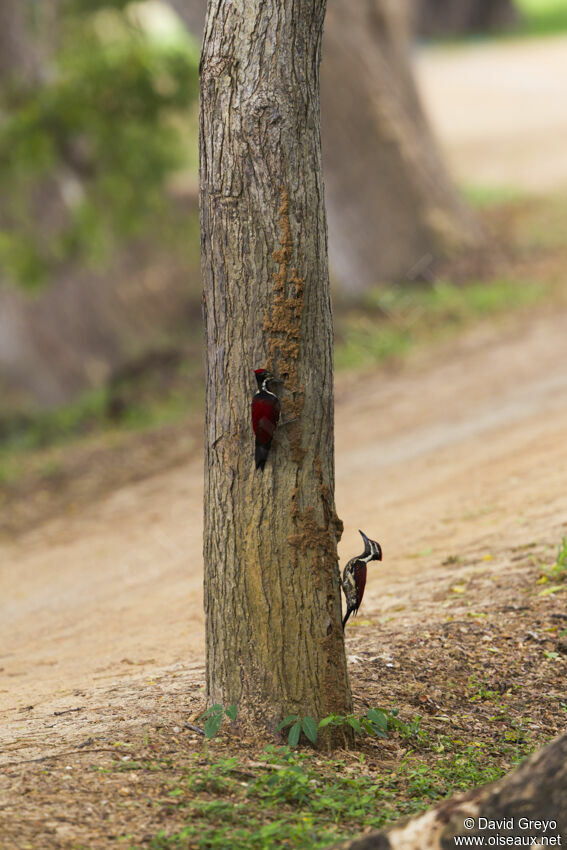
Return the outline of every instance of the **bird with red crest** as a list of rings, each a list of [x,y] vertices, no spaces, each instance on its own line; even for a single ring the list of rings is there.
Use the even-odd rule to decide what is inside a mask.
[[[255,444],[255,459],[256,469],[264,470],[265,464],[268,457],[276,427],[280,416],[281,404],[276,394],[270,389],[270,385],[279,381],[268,370],[263,368],[254,370],[259,391],[253,396],[251,405],[252,425],[256,439]]]

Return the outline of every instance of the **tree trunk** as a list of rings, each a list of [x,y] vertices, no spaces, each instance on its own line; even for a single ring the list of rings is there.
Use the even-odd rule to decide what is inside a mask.
[[[475,837],[487,847],[520,844],[513,839],[521,838],[525,847],[531,839],[543,839],[537,846],[563,846],[567,839],[567,733],[535,754],[520,767],[497,783],[483,786],[465,794],[459,795],[401,826],[395,826],[390,830],[377,832],[337,845],[338,850],[401,850],[453,850],[457,845],[454,837],[467,836],[472,839],[470,846],[475,846]]]
[[[322,137],[328,212],[331,269],[341,289],[355,294],[383,280],[416,278],[437,259],[476,245],[480,238],[479,226],[454,189],[422,109],[410,62],[410,18],[407,0],[332,0],[329,4],[323,49],[322,80]]]
[[[330,0],[325,27],[321,76],[323,161],[329,223],[329,246],[331,270],[338,291],[357,293],[382,280],[428,278],[433,261],[482,243],[479,222],[461,200],[453,186],[422,109],[410,61],[412,26],[410,0]],[[198,34],[204,0],[170,0],[188,25]]]
[[[8,83],[17,87],[33,85],[39,81],[40,73],[40,62],[37,48],[30,35],[31,21],[31,8],[28,0],[0,0],[0,83],[4,86]]]
[[[519,20],[518,12],[513,0],[417,0],[416,4],[417,32],[421,35],[430,37],[441,36],[450,36],[497,31],[512,27]]]
[[[208,701],[225,705],[237,703],[241,721],[271,729],[288,713],[317,718],[351,710],[341,621],[337,543],[343,528],[334,507],[334,412],[332,362],[332,325],[327,264],[327,243],[320,156],[319,99],[319,60],[325,3],[317,0],[282,3],[272,0],[209,0],[201,66],[200,178],[201,182],[201,233],[206,349],[205,516],[204,540],[207,686]],[[265,366],[281,378],[282,420],[294,420],[278,428],[264,473],[254,468],[254,441],[250,418],[250,398],[255,391],[253,369]]]

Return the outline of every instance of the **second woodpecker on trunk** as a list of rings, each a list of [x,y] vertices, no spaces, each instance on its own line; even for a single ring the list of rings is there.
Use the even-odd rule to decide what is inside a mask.
[[[263,471],[270,449],[275,430],[280,416],[281,406],[279,398],[269,388],[270,382],[277,382],[273,375],[265,369],[256,369],[255,374],[258,386],[258,391],[253,397],[251,406],[252,424],[256,438],[255,445],[255,460],[256,468]]]
[[[373,560],[382,560],[382,551],[379,543],[368,538],[363,532],[359,530],[364,542],[364,551],[362,555],[352,558],[347,564],[344,569],[341,583],[345,596],[347,610],[342,622],[343,630],[350,615],[357,613],[363,597],[367,576],[367,564]]]

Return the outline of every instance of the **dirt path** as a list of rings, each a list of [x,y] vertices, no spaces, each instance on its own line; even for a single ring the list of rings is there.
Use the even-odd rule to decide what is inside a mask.
[[[341,375],[337,388],[337,504],[346,529],[340,548],[342,562],[359,548],[358,527],[381,539],[385,555],[384,564],[371,571],[367,594],[356,625],[349,632],[349,644],[367,626],[386,617],[423,619],[441,607],[448,587],[480,568],[497,573],[510,549],[531,542],[556,544],[567,531],[567,357],[566,314],[553,314],[512,326],[476,331],[434,355],[416,360],[399,371],[354,378]],[[201,467],[198,462],[122,489],[86,510],[51,522],[0,548],[1,650],[0,726],[8,760],[16,749],[34,754],[48,742],[75,741],[104,727],[105,719],[96,715],[110,706],[112,718],[131,723],[133,714],[143,715],[144,698],[156,709],[156,688],[165,677],[198,695],[203,659],[203,615],[201,607]],[[82,727],[78,715],[54,716],[54,712],[89,707],[88,726]],[[455,555],[459,562],[443,565]]]
[[[551,191],[567,184],[567,89],[563,82],[567,75],[567,36],[557,36],[552,38],[503,42],[488,41],[441,48],[419,50],[416,55],[418,77],[427,109],[455,175],[461,184],[514,188],[534,192]]]

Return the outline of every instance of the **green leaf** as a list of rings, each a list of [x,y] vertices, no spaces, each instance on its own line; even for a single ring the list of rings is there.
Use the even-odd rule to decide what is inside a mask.
[[[361,735],[362,729],[359,717],[351,716],[346,718],[347,723],[354,729],[354,731]]]
[[[538,596],[543,597],[541,596],[546,596],[561,592],[565,590],[565,587],[562,585],[554,585],[539,592]]]
[[[343,719],[341,715],[333,715],[335,714],[324,717],[320,720],[318,726],[320,729],[324,728],[329,725],[333,724],[334,725],[340,725],[340,723]]]
[[[367,717],[371,724],[379,728],[385,732],[388,727],[388,720],[386,715],[383,711],[376,709],[370,709],[367,713]]]
[[[225,709],[225,714],[233,721],[237,720],[236,719],[237,713],[237,706],[236,704],[232,704]]]
[[[214,714],[220,713],[222,716],[223,709],[222,705],[218,704],[214,704],[201,715],[201,719],[204,719]]]
[[[559,637],[563,637],[567,636],[567,629],[565,629],[559,633]]]
[[[220,728],[222,721],[222,711],[214,714],[209,717],[206,721],[204,725],[204,731],[207,738],[213,738],[218,732]]]
[[[285,719],[280,722],[276,728],[276,731],[280,731],[293,723],[298,719],[296,714],[291,714],[293,715],[288,715]]]
[[[302,728],[304,733],[311,743],[315,745],[317,738],[317,723],[313,718],[309,716],[305,716],[302,721]]]
[[[301,729],[301,725],[298,719],[291,727],[288,738],[288,743],[290,747],[294,747],[298,745]]]

